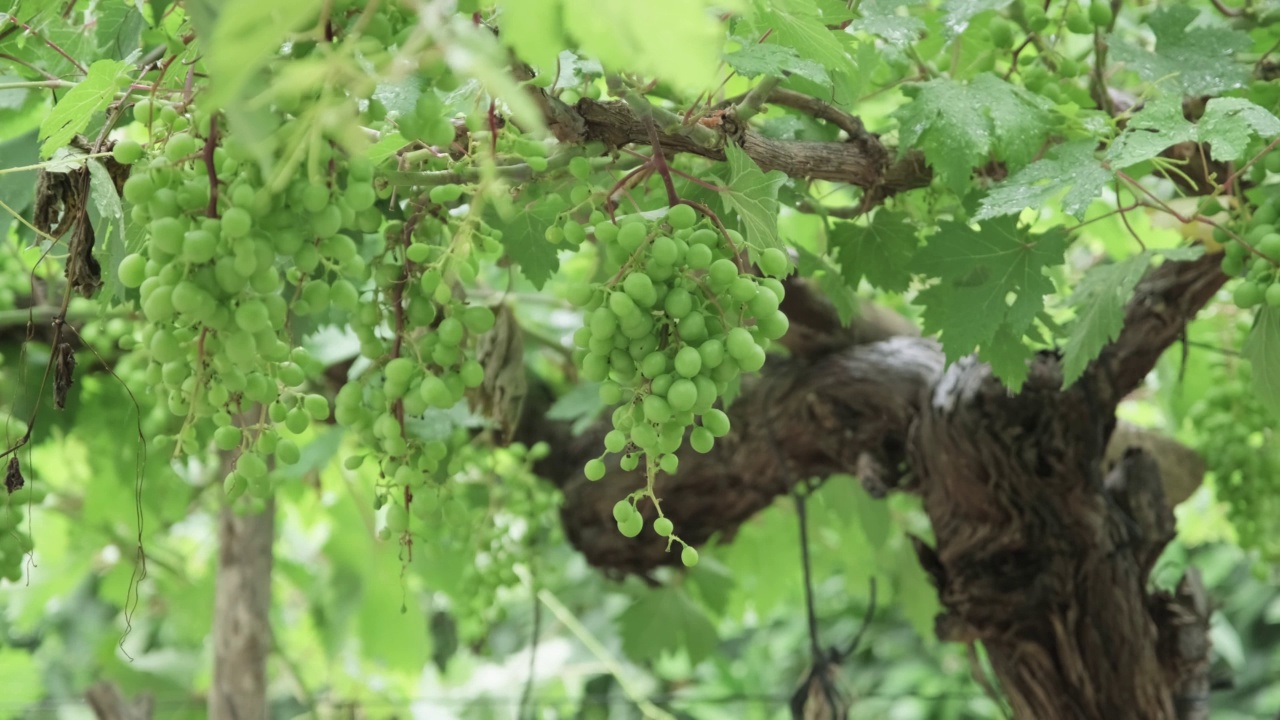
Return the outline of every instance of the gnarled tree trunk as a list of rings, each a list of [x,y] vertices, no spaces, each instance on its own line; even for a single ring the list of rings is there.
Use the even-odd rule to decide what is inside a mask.
[[[213,626],[214,668],[213,682],[208,699],[208,716],[214,720],[265,720],[268,716],[266,663],[272,644],[269,618],[271,595],[275,506],[273,500],[269,500],[261,512],[238,514],[229,507],[223,507],[219,520],[219,549]]]
[[[1202,586],[1191,574],[1174,595],[1148,592],[1148,572],[1175,530],[1171,504],[1185,498],[1204,470],[1191,453],[1131,432],[1114,433],[1116,405],[1144,379],[1187,322],[1225,281],[1213,256],[1193,261],[1164,263],[1145,277],[1129,306],[1124,329],[1076,384],[1064,390],[1058,357],[1047,352],[1034,359],[1026,386],[1013,396],[973,357],[947,367],[935,341],[910,335],[882,313],[869,314],[843,329],[828,306],[802,283],[790,283],[785,308],[793,326],[785,339],[793,358],[771,364],[730,410],[734,431],[705,456],[683,450],[677,477],[660,477],[657,490],[683,538],[699,544],[717,533],[729,538],[742,522],[808,477],[855,473],[871,493],[908,492],[920,495],[936,535],[936,548],[916,540],[917,555],[937,586],[944,613],[936,624],[941,639],[983,643],[1014,716],[1023,720],[1169,720],[1207,717],[1208,612]],[[562,512],[566,534],[591,563],[607,571],[644,574],[675,559],[648,529],[635,541],[617,534],[610,509],[617,498],[644,484],[641,476],[612,467],[604,481],[588,482],[577,469],[595,454],[604,429],[573,440],[562,430],[541,421],[525,423],[523,437],[548,439],[562,451],[538,469],[562,485],[566,499]]]

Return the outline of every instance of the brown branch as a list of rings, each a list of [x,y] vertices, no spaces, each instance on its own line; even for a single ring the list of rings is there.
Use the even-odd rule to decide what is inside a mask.
[[[1086,376],[1094,376],[1103,395],[1102,400],[1112,407],[1141,384],[1166,349],[1183,335],[1187,324],[1228,279],[1220,270],[1220,258],[1216,255],[1205,255],[1195,260],[1167,262],[1149,272],[1137,288],[1127,310],[1124,327],[1117,339],[1106,347],[1086,372]]]
[[[747,154],[766,171],[779,170],[792,177],[847,183],[864,189],[878,201],[897,193],[929,185],[932,175],[920,153],[912,151],[896,162],[890,162],[890,152],[874,139],[865,143],[772,140],[749,128],[735,128],[731,122],[721,122],[719,129],[724,140],[719,146],[706,146],[680,134],[659,132],[659,141],[665,153],[689,153],[720,161],[724,160],[723,142],[728,142],[730,133],[736,129],[735,138]],[[627,103],[619,101],[601,102],[583,98],[576,106],[576,116],[584,122],[580,139],[602,141],[608,148],[618,148],[631,144],[650,144],[650,137],[643,119],[636,114]]]

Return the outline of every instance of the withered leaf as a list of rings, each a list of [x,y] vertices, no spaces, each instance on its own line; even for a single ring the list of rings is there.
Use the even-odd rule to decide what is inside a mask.
[[[7,467],[5,475],[5,488],[10,495],[24,487],[25,481],[20,469],[18,458],[15,456],[10,458]]]
[[[64,341],[57,348],[54,359],[54,404],[57,409],[64,409],[68,392],[73,382],[73,377],[76,360],[71,345]]]
[[[523,335],[514,314],[508,306],[504,304],[494,308],[496,320],[492,329],[480,337],[477,346],[477,358],[484,368],[484,381],[476,393],[480,412],[495,421],[500,429],[503,443],[509,443],[516,429],[527,392],[527,382],[523,354]]]

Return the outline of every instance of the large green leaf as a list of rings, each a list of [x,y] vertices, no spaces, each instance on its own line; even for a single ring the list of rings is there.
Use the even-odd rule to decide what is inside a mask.
[[[1052,126],[1049,106],[1045,100],[992,74],[984,73],[965,84],[943,77],[922,83],[910,89],[913,99],[894,113],[899,122],[900,148],[918,148],[948,187],[961,193],[969,181],[971,169],[985,162],[991,154],[1015,167],[1031,161]]]
[[[1258,397],[1270,411],[1280,416],[1280,312],[1266,305],[1260,312],[1250,333],[1243,346],[1243,354],[1251,363],[1253,381]]]
[[[691,662],[696,664],[708,656],[715,647],[718,638],[715,627],[703,610],[688,597],[683,588],[676,586],[645,591],[638,599],[619,616],[618,621],[624,651],[632,658],[638,660],[656,660],[667,652],[686,651]]]
[[[40,157],[49,158],[57,150],[67,145],[75,135],[85,130],[95,115],[109,105],[120,86],[120,81],[125,78],[126,65],[123,61],[99,60],[91,65],[84,80],[65,94],[41,124],[39,136],[42,141]]]
[[[757,252],[770,248],[783,248],[778,234],[777,219],[779,208],[777,198],[778,190],[786,180],[786,175],[776,170],[765,174],[746,153],[731,142],[725,149],[730,168],[729,186],[722,196],[726,209],[736,212],[743,228],[747,244]]]
[[[1092,140],[1080,140],[1053,147],[1046,153],[1046,157],[1029,165],[995,187],[983,198],[975,219],[979,220],[1018,213],[1027,208],[1039,208],[1047,206],[1062,193],[1061,206],[1064,212],[1082,219],[1089,205],[1113,176],[1102,164],[1095,151],[1096,142]]]
[[[1202,12],[1188,5],[1170,5],[1158,7],[1145,19],[1155,37],[1155,48],[1151,52],[1124,41],[1113,41],[1111,45],[1111,59],[1135,71],[1147,82],[1167,85],[1175,97],[1217,94],[1227,90],[1244,87],[1250,76],[1248,65],[1243,62],[1240,54],[1248,51],[1253,43],[1244,31],[1196,22]]]

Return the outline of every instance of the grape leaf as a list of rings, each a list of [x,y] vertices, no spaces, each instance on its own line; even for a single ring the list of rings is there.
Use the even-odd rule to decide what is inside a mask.
[[[942,222],[938,233],[930,238],[928,244],[911,263],[915,271],[942,281],[920,292],[918,299],[925,307],[923,318],[926,331],[940,333],[946,355],[952,361],[993,340],[1003,324],[1016,336],[1022,336],[1043,308],[1044,295],[1054,292],[1053,283],[1042,271],[1062,261],[1067,242],[1067,235],[1059,229],[1034,237],[1018,227],[1015,219],[1006,217],[984,224],[980,231],[958,222]]]
[[[708,656],[715,647],[718,638],[715,627],[707,616],[679,586],[646,591],[618,617],[618,623],[624,652],[634,660],[652,660],[660,658],[664,651],[677,651],[681,649],[687,652],[691,663],[696,664]]]
[[[91,64],[86,78],[65,94],[41,123],[39,137],[43,142],[41,146],[41,157],[48,158],[58,149],[67,145],[77,133],[83,132],[94,116],[109,105],[117,89],[117,81],[125,75],[127,66],[125,62],[104,59]]]
[[[195,3],[201,10],[192,16],[197,25],[198,35],[203,41],[205,67],[210,77],[210,86],[205,99],[211,106],[232,105],[231,101],[239,96],[250,79],[280,48],[289,35],[314,22],[323,4],[322,0],[280,0],[269,2],[258,0],[227,0],[215,6],[210,2]]]
[[[1067,339],[1064,345],[1062,362],[1064,387],[1069,386],[1082,375],[1090,362],[1097,357],[1106,344],[1117,338],[1122,328],[1126,307],[1137,285],[1156,256],[1162,256],[1167,260],[1189,260],[1199,256],[1203,251],[1199,246],[1158,251],[1145,251],[1119,262],[1096,265],[1085,274],[1068,302],[1076,309],[1076,317],[1069,327]]]
[[[1172,82],[1175,96],[1216,95],[1226,90],[1244,87],[1249,79],[1249,67],[1239,60],[1239,54],[1249,51],[1253,44],[1247,34],[1239,30],[1202,24],[1190,27],[1200,14],[1198,10],[1182,5],[1168,5],[1153,11],[1145,20],[1155,36],[1155,50],[1149,51],[1112,38],[1112,60],[1125,64],[1147,82]]]
[[[1220,161],[1240,160],[1253,133],[1267,139],[1280,134],[1280,119],[1267,110],[1247,100],[1240,98],[1214,98],[1208,102],[1204,113],[1197,125],[1198,135],[1202,141],[1209,143],[1212,157]]]
[[[1043,207],[1066,188],[1066,192],[1061,201],[1063,211],[1080,219],[1092,201],[1112,177],[1097,158],[1094,140],[1079,140],[1052,147],[1043,159],[1034,162],[993,188],[983,200],[974,219],[979,220],[1017,213],[1029,207]]]
[[[851,285],[843,275],[829,264],[825,258],[814,254],[802,247],[795,247],[799,254],[798,270],[801,275],[815,281],[824,296],[832,302],[842,323],[846,323],[857,313],[858,299],[855,292],[856,285]]]
[[[900,292],[907,290],[911,279],[910,262],[918,246],[918,238],[915,230],[902,215],[881,210],[875,215],[869,225],[863,227],[851,222],[834,222],[831,233],[831,242],[837,250],[843,275],[850,287],[857,288],[862,278],[881,290]]]
[[[537,289],[541,289],[554,272],[559,269],[559,260],[556,247],[547,241],[545,235],[546,231],[555,221],[559,213],[558,208],[537,200],[528,203],[509,219],[489,219],[490,224],[502,229],[501,241],[508,255],[520,268],[522,272]]]
[[[565,27],[585,53],[596,58],[608,69],[654,76],[684,90],[698,92],[716,81],[716,73],[725,35],[714,14],[709,12],[705,0],[651,0],[642,3],[629,0],[563,0],[563,15]],[[716,6],[725,7],[725,3],[717,1]]]
[[[490,31],[476,25],[468,19],[454,17],[453,22],[454,39],[447,57],[453,70],[476,79],[487,93],[505,103],[511,113],[528,132],[536,134],[546,133],[545,118],[532,99],[510,74],[510,68],[497,40]]]
[[[35,184],[30,173],[12,172],[0,174],[0,196],[15,212],[23,213],[34,198]],[[33,131],[0,144],[0,170],[31,165],[38,161],[36,137]],[[0,239],[8,239],[8,229],[15,218],[7,211],[0,209]]]
[[[559,0],[508,0],[502,3],[502,14],[499,19],[501,33],[500,38],[516,52],[517,56],[545,72],[554,72],[558,55],[565,45],[562,33],[561,9]]]
[[[1117,263],[1095,265],[1085,274],[1069,301],[1077,310],[1076,319],[1070,324],[1068,337],[1063,347],[1062,367],[1064,387],[1074,383],[1107,343],[1116,338],[1123,326],[1126,305],[1136,286],[1150,264],[1151,254],[1144,252]]]
[[[1013,0],[946,0],[941,7],[944,13],[943,24],[946,31],[946,38],[950,40],[963,33],[968,26],[969,20],[974,16],[984,11],[1001,9],[1008,5]]]
[[[138,8],[126,3],[107,3],[100,6],[98,10],[95,38],[99,50],[103,51],[106,56],[113,59],[123,59],[138,48],[142,28],[145,23],[142,13]]]
[[[27,706],[39,700],[44,694],[45,685],[42,681],[42,673],[33,655],[26,650],[15,648],[0,648],[0,677],[4,678],[6,693],[4,707],[0,712],[10,717],[22,717]]]
[[[783,76],[787,73],[792,73],[824,86],[830,85],[831,81],[825,68],[814,61],[802,58],[793,48],[775,44],[763,43],[752,43],[746,45],[741,49],[724,56],[725,62],[739,74],[751,78],[761,75]]]
[[[768,2],[756,0],[757,23],[774,31],[770,37],[779,44],[793,48],[800,56],[816,61],[832,73],[846,73],[854,69],[836,35],[826,25],[832,20],[819,15],[813,3],[802,0],[772,0]]]
[[[1197,139],[1196,127],[1183,117],[1181,96],[1166,95],[1152,101],[1131,118],[1124,132],[1108,147],[1105,157],[1114,169],[1121,170],[1157,156],[1172,145]]]
[[[546,410],[545,418],[553,420],[572,421],[571,431],[575,436],[579,435],[589,427],[605,408],[599,397],[599,383],[583,381],[571,388],[568,392],[561,396]]]
[[[698,564],[687,573],[686,580],[704,606],[717,615],[723,615],[727,609],[731,594],[736,586],[735,577],[728,568],[714,558],[704,555],[700,559]]]
[[[96,240],[95,254],[103,258],[102,273],[107,296],[121,302],[125,299],[125,290],[118,278],[118,266],[126,254],[124,232],[124,218],[121,199],[105,166],[99,160],[91,160],[89,164],[90,176],[90,193],[92,204],[91,220],[94,224]]]
[[[913,43],[925,30],[925,23],[918,18],[907,14],[901,14],[896,11],[900,7],[920,4],[922,0],[865,0],[859,6],[862,17],[852,22],[850,26],[853,30],[865,32],[883,39],[890,44],[899,47],[904,47]]]
[[[757,252],[770,248],[783,249],[783,244],[778,236],[777,219],[779,208],[777,199],[778,189],[786,180],[786,175],[776,170],[765,174],[741,148],[731,142],[726,145],[726,154],[730,168],[730,178],[727,190],[721,194],[726,210],[736,212],[742,224],[746,243]]]
[[[1183,142],[1196,141],[1209,143],[1212,156],[1218,160],[1237,160],[1244,152],[1251,135],[1255,133],[1267,138],[1280,132],[1280,119],[1260,106],[1241,98],[1216,98],[1208,102],[1199,123],[1193,124],[1184,118],[1179,96],[1167,95],[1153,101],[1131,119],[1125,131],[1113,142],[1106,155],[1112,166],[1121,169],[1157,156],[1170,146]]]
[[[1253,382],[1259,399],[1270,410],[1280,416],[1280,311],[1265,305],[1257,316],[1253,327],[1242,348],[1243,355],[1251,363]]]
[[[965,84],[946,78],[939,78],[915,85],[907,91],[915,98],[893,114],[899,120],[900,148],[919,148],[943,181],[956,192],[962,192],[968,182],[972,168],[986,161],[992,153],[1014,167],[1031,160],[1051,127],[1049,110],[1046,101],[989,73],[984,73]]]
[[[1027,361],[1034,352],[1022,342],[1023,332],[1015,333],[1007,323],[997,327],[993,336],[979,348],[977,354],[978,358],[989,365],[994,375],[1012,392],[1019,392],[1029,374],[1029,367]]]

